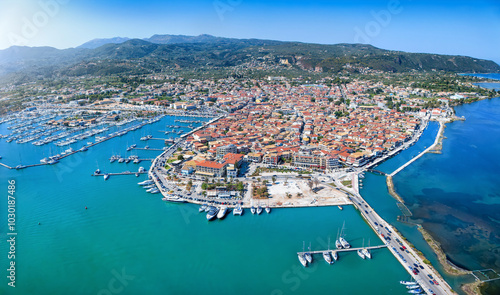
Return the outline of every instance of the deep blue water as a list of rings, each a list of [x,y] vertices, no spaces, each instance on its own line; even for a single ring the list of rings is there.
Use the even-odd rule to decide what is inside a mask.
[[[420,220],[424,228],[430,232],[440,243],[452,262],[471,270],[489,268],[500,271],[500,156],[500,98],[494,98],[456,107],[457,116],[465,116],[466,122],[459,121],[448,124],[445,130],[442,154],[427,154],[394,177],[394,181],[397,191],[404,199],[414,214],[414,218]],[[489,294],[495,294],[499,289],[492,289]]]

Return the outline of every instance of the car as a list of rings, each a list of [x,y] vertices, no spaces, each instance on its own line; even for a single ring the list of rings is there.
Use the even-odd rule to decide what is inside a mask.
[[[431,285],[435,285],[434,284],[432,280],[429,280],[429,282]]]
[[[435,280],[433,280],[433,282],[435,285],[439,285],[439,283]]]
[[[368,214],[368,212],[369,211],[365,210],[365,213]]]
[[[406,250],[407,249],[404,245],[402,246],[403,250]]]
[[[380,225],[376,222],[373,223],[377,226]]]
[[[399,248],[403,251],[405,250],[401,247]]]
[[[419,269],[420,267],[423,271],[424,267],[421,265],[419,265]]]

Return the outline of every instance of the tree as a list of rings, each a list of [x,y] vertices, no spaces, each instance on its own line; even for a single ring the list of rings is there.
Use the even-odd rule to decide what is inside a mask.
[[[181,152],[179,151],[182,151],[182,149],[183,148],[179,147],[178,146],[177,151]]]
[[[177,159],[179,160],[183,160],[183,158],[184,160],[183,155],[178,155]]]
[[[192,191],[191,190],[193,184],[191,180],[189,180],[186,186],[186,190],[188,191]]]
[[[206,182],[203,182],[201,186],[202,190],[206,190],[208,185]]]
[[[274,184],[276,182],[276,178],[274,175],[272,178],[272,183]]]

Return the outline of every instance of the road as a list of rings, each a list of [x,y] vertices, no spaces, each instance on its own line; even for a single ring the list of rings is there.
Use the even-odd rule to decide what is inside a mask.
[[[434,270],[427,266],[403,238],[403,237],[394,230],[391,225],[381,218],[365,200],[358,194],[350,194],[350,199],[358,207],[361,214],[367,220],[369,224],[375,231],[379,237],[388,247],[388,248],[404,267],[408,272],[420,285],[427,294],[455,294],[449,285],[436,274]],[[418,274],[413,273],[413,269],[418,269]]]

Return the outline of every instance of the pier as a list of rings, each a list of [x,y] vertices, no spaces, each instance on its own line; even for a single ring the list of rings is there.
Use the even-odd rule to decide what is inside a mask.
[[[302,255],[307,253],[314,254],[322,254],[325,252],[346,252],[355,251],[363,249],[374,250],[376,249],[387,248],[387,245],[379,245],[377,246],[362,247],[354,248],[343,249],[327,250],[321,250],[311,251],[297,252],[298,255]]]
[[[106,175],[106,174],[110,176],[127,175],[143,174],[147,174],[148,173],[147,171],[139,172],[135,172],[125,171],[127,172],[111,173],[104,173],[96,174],[94,173],[90,175],[93,176],[102,176]]]
[[[408,166],[421,157],[426,153],[432,149],[438,144],[440,136],[443,130],[444,126],[444,125],[440,120],[440,128],[437,135],[435,140],[434,143],[418,155],[413,158],[406,163],[390,174],[388,175],[392,177],[401,171]]]

